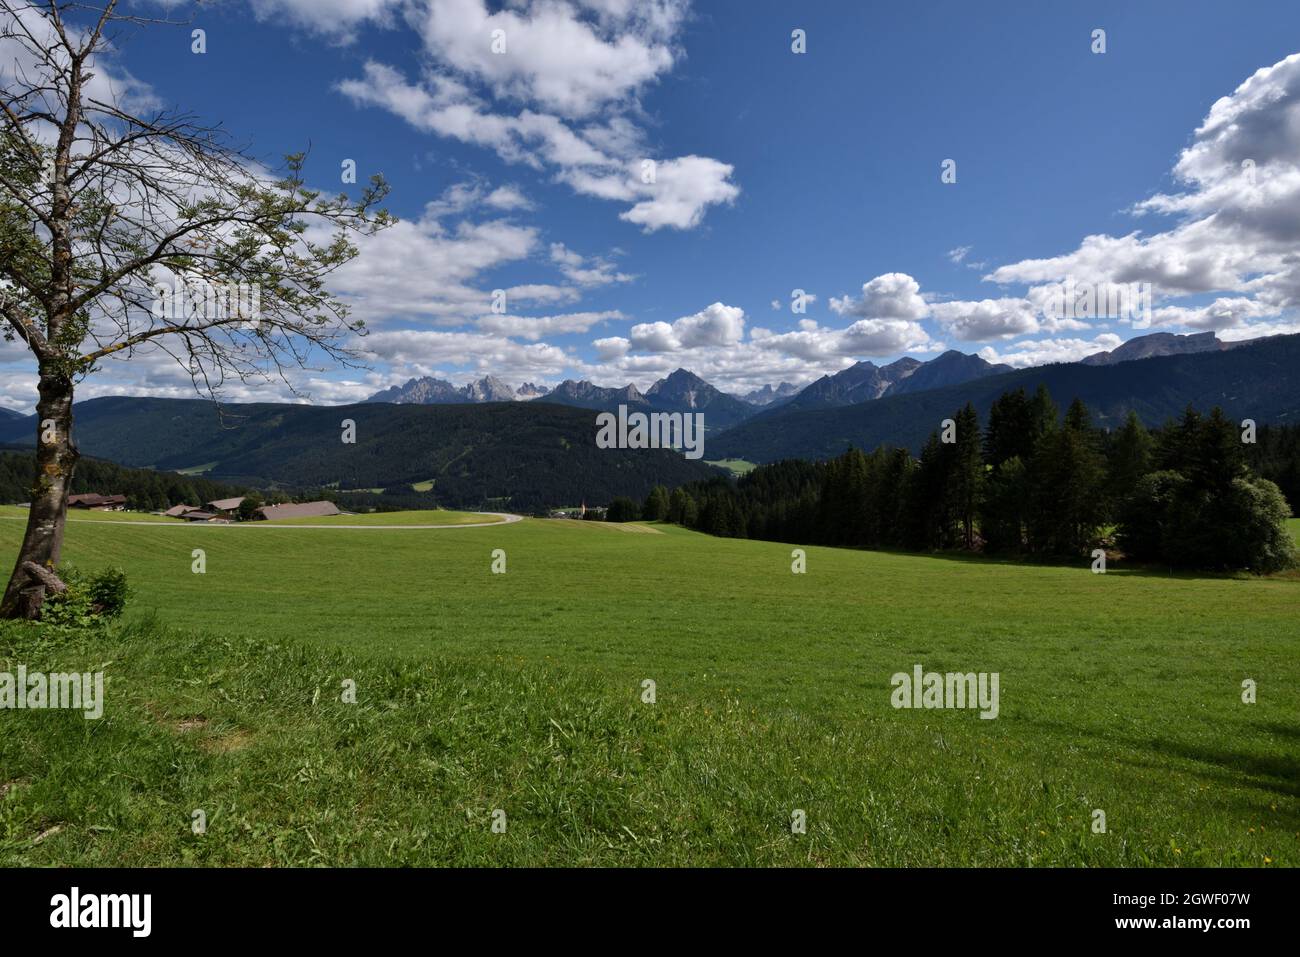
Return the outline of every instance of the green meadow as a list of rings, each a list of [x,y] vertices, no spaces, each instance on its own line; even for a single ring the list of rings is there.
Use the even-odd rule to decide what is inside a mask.
[[[1112,566],[1110,571],[953,557],[806,548],[807,573],[791,574],[791,545],[712,538],[671,526],[535,520],[474,529],[343,528],[297,533],[231,527],[150,527],[84,520],[68,526],[65,559],[84,571],[121,565],[135,591],[125,619],[102,634],[58,635],[28,624],[0,628],[0,670],[103,670],[108,678],[104,719],[50,711],[0,711],[0,864],[175,864],[724,865],[1294,866],[1300,863],[1300,577],[1197,576]],[[999,673],[1000,714],[891,707],[891,676],[920,664],[926,671]],[[0,520],[0,549],[16,550],[22,523]],[[1257,703],[1242,703],[1244,680],[1256,681]],[[192,834],[193,811],[204,810],[207,833]],[[492,574],[495,549],[505,551],[506,574]],[[804,811],[807,833],[791,833],[794,811]],[[339,700],[346,682],[355,682],[356,704]],[[205,573],[193,573],[194,549],[204,551]],[[492,830],[495,810],[504,811],[505,833]]]

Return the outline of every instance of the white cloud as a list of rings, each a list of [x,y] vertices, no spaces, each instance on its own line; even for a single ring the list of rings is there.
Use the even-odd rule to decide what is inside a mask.
[[[731,346],[740,342],[744,333],[745,320],[743,309],[716,302],[697,313],[670,323],[660,322],[634,325],[630,331],[631,346],[639,351],[657,353],[670,353],[710,346]]]
[[[1112,333],[1104,333],[1090,340],[1061,338],[1024,341],[1007,346],[1006,351],[1000,352],[992,347],[985,347],[977,353],[991,363],[1003,363],[1019,368],[1054,363],[1074,362],[1098,352],[1112,350],[1124,342],[1121,337]]]
[[[427,0],[414,6],[409,17],[421,34],[428,59],[419,82],[411,82],[393,66],[374,61],[365,62],[361,76],[340,82],[337,88],[356,104],[383,107],[421,130],[495,151],[503,160],[550,172],[580,194],[630,204],[619,217],[650,232],[665,228],[685,230],[699,225],[710,206],[731,204],[739,194],[731,165],[705,156],[658,157],[650,154],[631,115],[638,115],[640,91],[674,66],[674,41],[688,5],[682,0],[652,0],[644,3],[592,2],[575,5],[557,0],[519,0],[500,10],[489,11],[483,0]],[[505,53],[493,53],[493,31],[504,31]],[[646,160],[656,163],[656,176],[647,182],[642,169]]]
[[[1039,332],[1038,310],[1029,300],[1018,298],[1001,298],[976,301],[953,301],[934,304],[931,308],[933,318],[959,340],[974,342],[998,338],[1009,338]]]
[[[1000,283],[1051,283],[1072,279],[1093,284],[1151,282],[1162,303],[1156,311],[1157,322],[1192,329],[1244,329],[1300,305],[1300,262],[1293,251],[1300,238],[1300,53],[1255,72],[1231,94],[1216,101],[1172,170],[1183,191],[1153,196],[1133,207],[1134,214],[1179,217],[1180,221],[1168,229],[1145,235],[1136,231],[1123,236],[1089,235],[1074,251],[1059,256],[1019,261],[996,269],[987,278]],[[1212,293],[1228,293],[1207,306],[1183,306],[1169,300]]]
[[[857,316],[870,319],[920,320],[929,314],[929,307],[920,294],[920,287],[916,280],[909,275],[895,272],[878,276],[863,285],[861,298],[855,300],[850,296],[830,298],[830,308],[837,314],[843,316]]]
[[[622,100],[673,67],[674,55],[668,44],[629,16],[607,15],[604,26],[580,18],[569,4],[540,0],[490,12],[483,0],[426,0],[422,10],[417,6],[411,16],[421,34],[429,54],[458,73],[488,85],[495,97],[538,106],[567,118],[588,117],[612,101]]]
[[[605,321],[628,319],[619,310],[592,312],[581,312],[539,317],[528,317],[509,315],[485,315],[477,322],[480,331],[536,341],[544,336],[586,332],[594,326]]]
[[[386,24],[393,22],[392,14],[403,6],[405,0],[250,0],[251,7],[259,20],[281,19],[310,32],[326,36],[341,42],[351,42],[355,37],[355,29],[366,20]]]
[[[595,257],[587,258],[568,248],[563,242],[553,242],[550,247],[550,257],[567,279],[583,287],[594,287],[632,281],[635,277],[629,274],[618,272],[613,263],[607,259]]]
[[[426,330],[391,330],[373,333],[362,342],[365,348],[375,360],[389,364],[396,376],[432,375],[447,367],[470,367],[479,373],[496,375],[510,382],[554,378],[574,363],[562,349],[547,343],[522,344],[504,336],[481,332]]]

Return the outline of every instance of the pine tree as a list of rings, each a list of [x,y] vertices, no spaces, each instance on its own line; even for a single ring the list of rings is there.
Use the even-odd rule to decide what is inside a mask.
[[[667,490],[661,485],[655,485],[647,497],[642,510],[642,519],[646,521],[657,522],[663,521],[668,517],[669,503]]]
[[[1130,411],[1123,426],[1112,440],[1108,466],[1107,490],[1108,512],[1113,518],[1123,510],[1124,504],[1132,494],[1141,478],[1152,471],[1154,443],[1135,411]]]
[[[981,454],[981,438],[978,416],[973,406],[969,403],[956,415],[956,443],[951,447],[950,464],[947,477],[947,498],[950,504],[952,518],[960,528],[961,543],[968,549],[974,549],[976,518],[984,483],[984,469]]]

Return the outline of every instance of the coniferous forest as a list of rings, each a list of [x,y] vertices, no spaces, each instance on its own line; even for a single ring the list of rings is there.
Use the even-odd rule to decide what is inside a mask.
[[[869,452],[851,448],[826,463],[788,460],[761,467],[735,481],[723,478],[653,492],[642,508],[642,518],[668,520],[715,535],[833,546],[921,551],[961,550],[1046,559],[1086,558],[1098,547],[1112,556],[1176,568],[1273,572],[1296,564],[1295,546],[1286,526],[1291,501],[1300,496],[1300,427],[1260,427],[1252,438],[1215,408],[1207,414],[1188,408],[1179,419],[1150,431],[1132,414],[1121,428],[1108,432],[1095,428],[1088,407],[1076,399],[1062,415],[1046,388],[1029,395],[1023,389],[1001,395],[983,424],[969,403],[933,432],[917,457],[904,449],[881,447]]]

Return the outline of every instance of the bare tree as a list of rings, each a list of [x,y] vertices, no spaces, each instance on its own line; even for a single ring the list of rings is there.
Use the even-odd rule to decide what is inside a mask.
[[[25,343],[38,365],[37,470],[25,536],[0,607],[2,617],[38,617],[45,586],[23,567],[27,563],[54,570],[60,559],[70,484],[78,455],[73,439],[73,387],[105,363],[140,355],[165,356],[180,364],[200,392],[218,399],[225,384],[260,379],[291,383],[288,373],[315,363],[356,365],[355,336],[364,331],[326,286],[329,274],[358,253],[349,236],[380,230],[393,221],[379,206],[388,191],[382,179],[374,176],[356,200],[307,189],[303,153],[287,157],[283,168],[273,173],[230,144],[220,127],[201,125],[192,115],[131,105],[132,96],[111,82],[105,63],[109,30],[161,29],[173,24],[119,13],[117,0],[88,3],[0,0],[0,313],[7,338]]]

